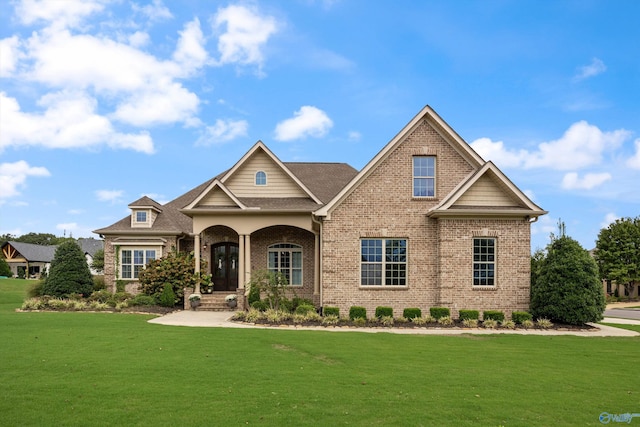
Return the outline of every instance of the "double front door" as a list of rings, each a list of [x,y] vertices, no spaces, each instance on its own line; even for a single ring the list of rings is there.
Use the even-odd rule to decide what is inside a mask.
[[[212,245],[211,250],[211,266],[212,278],[214,286],[214,291],[236,291],[238,286],[239,252],[238,244],[234,243],[225,242]]]

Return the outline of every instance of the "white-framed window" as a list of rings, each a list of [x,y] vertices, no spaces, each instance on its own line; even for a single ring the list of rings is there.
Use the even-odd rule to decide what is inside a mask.
[[[407,286],[407,239],[361,239],[361,286]]]
[[[413,156],[413,197],[435,197],[436,173],[436,160],[435,156]]]
[[[128,248],[121,249],[120,255],[120,277],[123,279],[138,279],[140,273],[150,261],[155,260],[157,256],[157,252],[156,249],[142,248]]]
[[[473,286],[495,286],[496,258],[496,239],[494,238],[483,237],[473,238]]]
[[[281,272],[287,279],[288,284],[294,286],[303,286],[303,256],[302,247],[298,245],[285,243],[281,243],[272,245],[268,247],[268,269],[273,272]]]
[[[267,183],[267,177],[266,172],[262,171],[258,171],[255,175],[255,185],[258,186],[265,186]]]
[[[135,214],[135,221],[138,223],[146,223],[147,221],[147,212],[145,211],[136,211]]]

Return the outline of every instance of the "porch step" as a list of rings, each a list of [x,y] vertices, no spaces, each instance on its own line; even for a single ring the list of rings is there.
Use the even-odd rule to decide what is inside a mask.
[[[224,311],[235,310],[235,308],[230,308],[227,304],[225,300],[226,296],[230,294],[229,292],[215,292],[211,294],[202,294],[201,299],[201,303],[197,310],[202,311]]]

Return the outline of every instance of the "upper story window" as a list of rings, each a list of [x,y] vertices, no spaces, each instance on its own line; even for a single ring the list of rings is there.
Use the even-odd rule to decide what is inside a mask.
[[[139,211],[135,212],[135,221],[139,223],[146,223],[147,221],[147,212],[145,211]]]
[[[268,269],[273,272],[281,272],[287,279],[289,285],[298,286],[303,286],[303,268],[302,247],[294,244],[281,243],[269,246],[268,251]]]
[[[435,156],[413,156],[413,197],[435,197]]]
[[[263,171],[257,171],[255,177],[255,185],[260,186],[265,186],[267,183],[267,176],[265,172]]]

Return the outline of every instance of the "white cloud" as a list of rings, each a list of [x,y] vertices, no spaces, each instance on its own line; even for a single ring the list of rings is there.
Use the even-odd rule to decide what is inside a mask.
[[[60,1],[38,0],[22,0],[16,3],[15,11],[18,18],[23,24],[29,25],[40,22],[44,22],[55,27],[73,27],[79,25],[83,19],[94,13],[101,11],[104,7],[105,0],[68,0]]]
[[[257,65],[260,73],[264,61],[263,48],[271,36],[278,31],[278,26],[274,18],[270,16],[260,16],[256,9],[236,5],[218,9],[212,23],[215,30],[226,25],[226,31],[219,36],[218,43],[218,49],[221,55],[217,64],[221,65],[228,64]]]
[[[153,143],[148,133],[142,132],[135,134],[124,134],[116,132],[108,119],[95,113],[97,105],[96,100],[83,93],[77,92],[64,92],[52,93],[44,96],[38,101],[38,105],[46,110],[42,113],[23,113],[16,99],[7,97],[5,93],[0,92],[0,127],[2,131],[0,135],[0,151],[9,146],[41,146],[49,148],[85,148],[94,147],[104,144],[112,148],[129,149],[146,153],[153,153]]]
[[[610,212],[605,215],[604,219],[600,224],[601,228],[606,228],[620,218],[614,212]]]
[[[347,136],[349,141],[360,141],[362,136],[360,132],[354,131],[349,131]]]
[[[605,72],[607,68],[605,64],[601,60],[597,58],[593,58],[590,64],[579,68],[578,73],[574,78],[574,80],[581,80],[596,76]]]
[[[626,165],[634,169],[640,169],[640,138],[634,141],[635,148],[636,152],[635,153],[632,157],[627,160]]]
[[[134,3],[131,8],[136,12],[140,13],[145,16],[151,21],[154,22],[166,20],[173,18],[173,16],[170,11],[163,3],[161,0],[153,0],[153,2],[144,6],[140,6]]]
[[[140,48],[146,46],[150,43],[150,37],[148,33],[141,31],[136,31],[136,32],[128,36],[127,40],[130,45],[135,48]]]
[[[119,202],[122,198],[124,194],[124,190],[98,190],[94,192],[96,196],[99,201],[109,202],[114,203]]]
[[[45,167],[31,167],[26,161],[23,160],[12,163],[0,163],[0,198],[7,198],[19,195],[19,188],[24,186],[28,177],[35,176],[45,177],[50,176],[50,172]]]
[[[207,60],[208,54],[205,48],[205,40],[201,29],[199,20],[197,18],[185,25],[184,30],[180,32],[180,37],[175,51],[172,58],[186,71],[193,71],[203,66]]]
[[[0,77],[10,77],[16,70],[19,59],[24,56],[19,49],[20,41],[16,35],[11,37],[0,40]]]
[[[276,126],[275,133],[275,139],[281,141],[288,141],[303,138],[309,136],[318,138],[324,136],[334,124],[325,112],[313,106],[304,106],[294,113],[294,117],[283,121]]]
[[[232,121],[234,120],[222,120],[218,119],[213,126],[207,126],[203,134],[195,144],[205,146],[227,142],[239,137],[245,136],[247,135],[248,123],[244,120]]]
[[[602,132],[599,128],[584,121],[573,123],[560,139],[547,142],[540,143],[536,151],[520,150],[516,151],[507,149],[502,141],[494,142],[487,138],[481,138],[469,144],[486,160],[493,160],[499,167],[510,168],[520,167],[525,169],[540,168],[549,168],[559,170],[574,170],[598,164],[601,162],[603,153],[619,147],[630,135],[629,131],[621,129],[610,132]]]
[[[562,182],[562,188],[569,190],[580,189],[588,190],[596,187],[607,181],[611,180],[612,176],[608,173],[588,173],[581,178],[579,176],[577,172],[571,172],[564,175]]]
[[[66,212],[72,215],[79,215],[85,212],[84,211],[83,209],[71,209]]]

